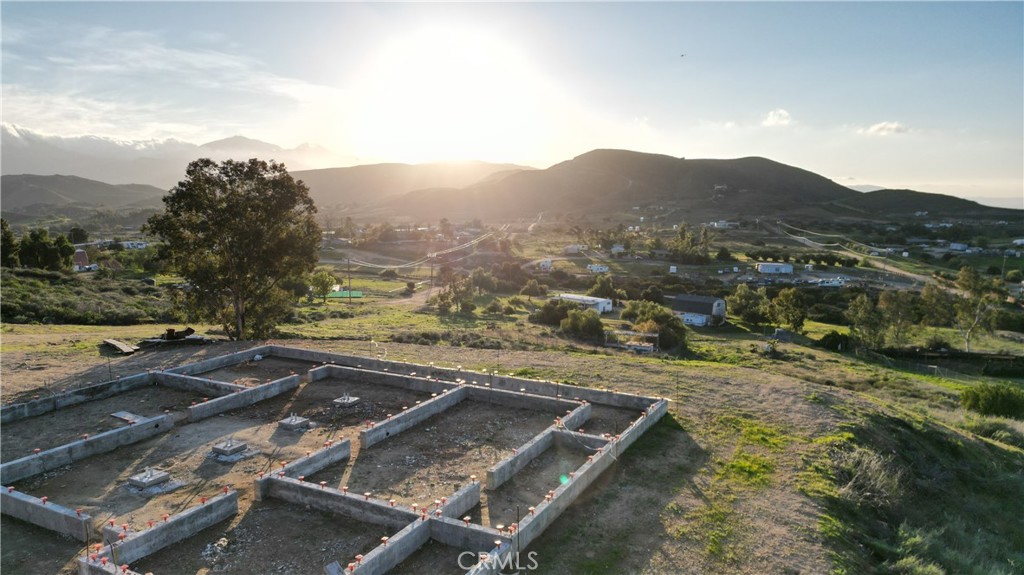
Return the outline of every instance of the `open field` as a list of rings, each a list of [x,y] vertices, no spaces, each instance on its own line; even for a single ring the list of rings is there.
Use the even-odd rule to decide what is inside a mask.
[[[1024,499],[1024,453],[1009,443],[981,438],[970,431],[980,419],[961,410],[956,398],[963,383],[905,372],[797,343],[781,345],[782,359],[768,359],[748,349],[758,338],[739,328],[691,332],[692,358],[679,360],[638,356],[560,341],[525,325],[521,337],[555,348],[489,350],[336,339],[284,340],[285,345],[363,354],[372,350],[393,359],[472,369],[495,368],[537,378],[672,398],[671,411],[529,550],[538,553],[539,573],[791,573],[885,573],[911,565],[934,566],[928,573],[1016,573],[1024,558],[1016,541],[1024,540],[1024,526],[1009,519],[1022,514],[1008,510]],[[199,347],[147,350],[130,357],[104,356],[91,343],[125,329],[63,326],[47,335],[45,326],[5,326],[3,333],[3,398],[30,395],[47,381],[104,380],[100,373],[126,374],[248,348],[254,344],[228,342]],[[250,512],[173,549],[186,573],[201,573],[220,565],[225,572],[238,572],[239,558],[250,554],[255,525],[317,529],[319,518],[298,520],[270,504],[250,507]],[[411,499],[432,497],[431,478],[396,485],[377,484],[366,472],[376,466],[357,462],[322,474],[331,482],[355,481]],[[268,417],[295,412],[323,418],[311,407],[322,401],[308,386],[293,395],[253,406]],[[473,517],[496,524],[521,512],[525,501],[500,489],[487,496]],[[527,493],[540,492],[564,471],[557,460],[540,458],[517,479]],[[450,559],[458,551],[439,546],[424,549],[396,571],[416,573],[425,564]],[[401,452],[412,437],[389,440],[371,449],[381,465],[393,465],[391,451],[404,463],[416,450]],[[73,543],[44,540],[52,547],[45,572],[54,573],[77,552]],[[596,411],[587,432],[612,433],[629,415]],[[297,548],[315,563],[339,542],[312,537]],[[245,430],[226,427],[256,424],[241,413],[213,420],[218,429],[209,439]],[[4,520],[4,544],[33,541],[33,529]],[[350,432],[358,422],[338,420],[311,435],[314,441]],[[119,474],[139,469],[150,455],[125,453]],[[171,506],[186,493],[172,494],[143,505],[138,512]],[[4,572],[23,569],[25,556],[4,553]],[[227,552],[202,558],[203,550],[223,537],[229,541]],[[167,553],[149,558],[145,568],[168,573]],[[413,398],[374,399],[376,413]],[[1013,433],[1024,434],[1018,421],[987,418]],[[264,563],[285,570],[302,566],[280,556]],[[849,474],[859,467],[878,471],[869,478]],[[60,490],[58,475],[38,488]],[[512,322],[500,334],[506,342],[517,329]],[[327,381],[329,396],[347,384]],[[251,441],[273,441],[272,434],[263,439],[256,427]],[[956,529],[946,529],[944,517],[958,520]],[[484,322],[478,319],[463,329],[481,329]],[[256,460],[242,461],[248,475]],[[302,452],[302,442],[286,447]]]

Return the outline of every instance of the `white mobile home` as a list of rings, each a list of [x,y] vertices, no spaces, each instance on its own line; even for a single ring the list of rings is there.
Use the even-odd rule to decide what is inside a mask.
[[[600,313],[607,313],[612,311],[613,303],[611,299],[595,297],[577,294],[560,294],[555,297],[563,301],[567,301],[577,303],[583,305]]]
[[[759,273],[772,274],[793,274],[793,265],[789,263],[771,262],[760,262],[756,264],[756,269]]]

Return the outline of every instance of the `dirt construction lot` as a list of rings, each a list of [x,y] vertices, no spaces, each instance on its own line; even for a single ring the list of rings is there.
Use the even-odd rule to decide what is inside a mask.
[[[510,351],[500,357],[505,369],[531,368],[548,378],[674,399],[671,413],[628,450],[529,550],[539,553],[537,574],[636,573],[820,573],[828,571],[827,552],[816,535],[816,505],[793,487],[809,437],[834,430],[838,419],[819,388],[816,402],[806,399],[813,388],[804,382],[740,368],[705,366],[676,374],[659,365],[626,356],[604,358],[600,374],[593,371],[593,356],[569,353]],[[379,542],[383,530],[274,500],[253,502],[254,475],[321,445],[328,437],[356,439],[360,425],[430,397],[405,390],[330,379],[303,386],[276,398],[192,425],[180,420],[194,395],[153,387],[79,407],[84,415],[69,422],[60,413],[3,427],[0,446],[4,461],[63,441],[124,423],[108,415],[122,410],[146,416],[168,410],[180,421],[170,433],[23,482],[16,487],[69,507],[87,509],[95,519],[144,526],[149,519],[188,507],[227,484],[239,491],[239,514],[141,562],[137,567],[159,575],[317,573],[332,560],[347,561]],[[323,480],[420,504],[452,492],[472,474],[478,475],[552,422],[550,414],[464,401],[447,412],[362,452],[355,443],[352,458],[321,472]],[[53,389],[176,366],[253,347],[263,342],[233,342],[186,349],[146,350],[130,357],[112,357],[74,347],[90,333],[45,336],[4,332],[0,395],[5,403]],[[471,512],[474,520],[486,524],[506,523],[538,501],[586,452],[555,445],[500,489],[482,494],[482,505]],[[73,574],[83,544],[4,516],[0,526],[3,550],[0,570],[5,574]],[[793,439],[775,451],[756,451],[773,462],[774,472],[768,485],[754,488],[726,480],[722,470],[742,441],[720,418],[751,413]],[[388,344],[388,359],[483,369],[492,360],[493,352],[447,347]],[[393,572],[397,573],[457,573],[458,550],[431,542]],[[286,361],[286,365],[240,366],[201,375],[225,381],[264,381],[307,370],[312,364]],[[123,486],[126,478],[150,466],[168,471],[182,486],[169,493],[139,494]],[[587,433],[617,433],[637,414],[596,406],[592,420],[584,425]],[[231,464],[206,457],[211,446],[230,436],[248,442],[254,455]],[[289,340],[270,343],[349,353],[365,353],[366,342]],[[276,421],[294,413],[312,419],[319,427],[301,434],[277,431]],[[350,412],[332,409],[330,400],[346,393],[363,398]],[[713,524],[703,509],[727,509],[723,525]],[[725,553],[710,553],[712,536]]]

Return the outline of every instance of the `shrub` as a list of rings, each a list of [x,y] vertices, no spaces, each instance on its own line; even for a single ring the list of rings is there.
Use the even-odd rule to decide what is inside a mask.
[[[593,310],[569,310],[567,318],[560,321],[560,328],[565,333],[582,339],[597,340],[603,338],[604,332],[604,328],[600,318],[597,312]]]
[[[394,279],[398,277],[397,271],[393,269],[390,268],[383,270],[379,273],[379,277],[386,279]]]
[[[834,351],[847,351],[850,347],[849,336],[846,334],[842,334],[834,330],[832,330],[824,335],[817,341],[816,346]]]
[[[996,384],[982,383],[974,387],[966,389],[961,393],[960,401],[963,408],[985,415],[992,415],[1020,419],[1024,419],[1024,389],[1008,384]]]

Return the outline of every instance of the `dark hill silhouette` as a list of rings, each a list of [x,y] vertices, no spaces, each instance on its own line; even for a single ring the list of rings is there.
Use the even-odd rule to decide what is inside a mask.
[[[118,209],[130,206],[135,207],[156,207],[161,205],[161,198],[166,194],[165,190],[152,186],[141,184],[114,185],[75,176],[59,175],[4,175],[0,181],[0,189],[2,193],[2,207],[4,211],[16,211],[37,206],[44,206],[52,208],[72,207]]]
[[[796,206],[814,205],[853,199],[862,194],[814,173],[759,157],[724,160],[701,159],[693,160],[622,150],[595,150],[543,170],[515,173],[496,181],[484,181],[462,190],[446,189],[420,190],[389,202],[391,207],[421,214],[470,213],[482,216],[509,215],[530,216],[543,211],[596,211],[611,212],[635,206],[660,205],[711,213],[782,213]]]
[[[310,194],[319,208],[340,205],[363,204],[380,201],[385,198],[401,196],[412,191],[430,188],[462,188],[485,179],[501,179],[500,174],[510,174],[532,169],[508,164],[495,164],[483,162],[455,162],[451,163],[407,164],[396,163],[378,164],[290,172],[294,178],[302,180],[310,189]]]
[[[911,215],[917,212],[927,212],[930,217],[941,216],[970,217],[974,216],[995,217],[1001,214],[1007,217],[1021,217],[1021,210],[1015,210],[985,206],[973,201],[957,197],[941,194],[928,193],[905,189],[883,189],[860,194],[848,200],[837,202],[837,205],[881,216],[894,216]]]

